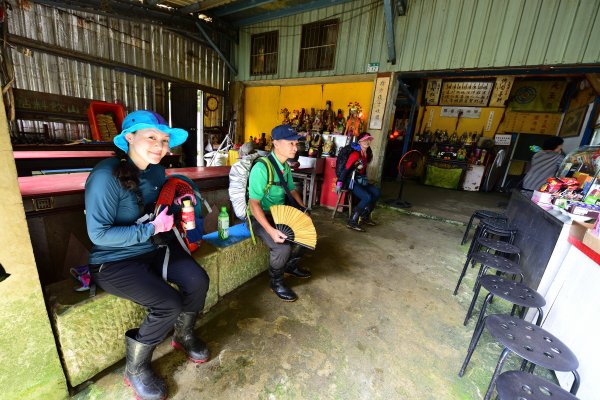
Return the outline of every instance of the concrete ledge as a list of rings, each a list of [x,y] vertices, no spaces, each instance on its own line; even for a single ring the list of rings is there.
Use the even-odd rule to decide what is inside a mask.
[[[71,386],[76,386],[122,359],[125,355],[125,346],[124,335],[127,330],[138,326],[146,316],[146,309],[136,304],[101,291],[91,299],[88,292],[75,292],[76,283],[72,280],[66,280],[47,286],[46,292],[65,372]],[[204,312],[208,310],[218,302],[219,298],[233,290],[268,268],[268,249],[259,239],[254,246],[249,238],[228,247],[217,248],[205,242],[194,254],[194,258],[207,272],[211,281],[207,295]]]

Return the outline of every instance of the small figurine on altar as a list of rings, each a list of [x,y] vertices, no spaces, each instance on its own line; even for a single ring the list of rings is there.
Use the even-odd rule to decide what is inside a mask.
[[[291,124],[290,123],[290,112],[287,108],[283,108],[280,112],[284,117],[282,123],[282,124],[287,125]]]
[[[341,109],[338,109],[337,116],[335,120],[334,132],[332,133],[337,134],[342,134],[344,131],[344,127],[345,129],[346,122],[345,118]]]
[[[296,109],[295,109],[291,112],[290,117],[290,125],[296,130],[299,124],[299,119],[300,111]]]
[[[322,152],[322,156],[325,157],[330,156],[334,156],[335,154],[335,146],[334,141],[332,137],[329,137],[325,142],[323,145]]]
[[[258,142],[258,149],[261,150],[265,150],[266,144],[267,142],[266,137],[266,133],[262,131],[261,136]]]
[[[312,125],[312,130],[317,132],[321,132],[322,130],[322,120],[323,110],[318,110],[318,111],[314,118]]]
[[[304,132],[306,129],[306,112],[305,108],[302,108],[298,117],[298,126],[297,124],[296,131],[299,132]]]
[[[359,135],[363,131],[362,110],[360,104],[357,102],[350,102],[348,106],[349,108],[349,116],[345,127],[344,134],[347,136],[355,137]]]
[[[311,113],[310,115],[308,112],[305,113],[304,118],[304,128],[307,132],[311,131],[312,123],[313,119],[312,117],[314,112],[314,108],[312,108]]]
[[[323,124],[323,127],[324,131],[329,132],[333,132],[334,129],[335,115],[332,109],[331,110],[332,105],[331,101],[327,99],[326,104],[326,108],[322,112],[321,120]]]
[[[309,143],[310,143],[309,153],[309,157],[317,157],[321,148],[322,142],[322,136],[319,132],[315,131],[313,131],[311,139]]]

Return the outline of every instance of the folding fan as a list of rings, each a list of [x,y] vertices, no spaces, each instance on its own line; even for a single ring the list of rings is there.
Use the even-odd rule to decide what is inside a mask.
[[[306,214],[294,207],[285,205],[274,205],[270,209],[276,228],[287,236],[286,240],[314,250],[317,239],[317,234],[313,223],[310,217]]]

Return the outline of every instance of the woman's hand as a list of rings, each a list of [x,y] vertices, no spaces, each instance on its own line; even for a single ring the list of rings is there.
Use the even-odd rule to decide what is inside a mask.
[[[163,233],[161,232],[166,232],[172,229],[174,223],[174,219],[173,215],[167,214],[168,210],[168,207],[165,207],[162,212],[157,215],[154,220],[150,222],[155,227],[154,234]]]
[[[284,242],[287,237],[285,234],[280,231],[276,229],[271,229],[273,230],[269,231],[269,234],[275,243],[284,243]]]

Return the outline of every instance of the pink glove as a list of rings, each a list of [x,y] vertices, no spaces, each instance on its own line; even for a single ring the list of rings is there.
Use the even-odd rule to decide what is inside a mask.
[[[157,215],[154,220],[150,222],[155,227],[154,234],[163,233],[161,232],[166,232],[172,229],[174,223],[174,219],[173,215],[167,215],[168,207],[165,207],[162,212]]]
[[[335,193],[338,194],[339,194],[342,189],[342,182],[340,181],[339,180],[336,184]]]
[[[196,203],[196,199],[195,195],[191,194],[186,194],[179,196],[174,199],[174,203],[178,205],[181,205],[183,201],[184,200],[188,199],[191,200],[192,203],[195,207]]]

